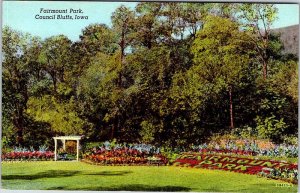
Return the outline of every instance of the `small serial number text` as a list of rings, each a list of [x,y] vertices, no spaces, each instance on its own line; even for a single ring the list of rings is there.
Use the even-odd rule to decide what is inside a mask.
[[[285,183],[276,183],[276,187],[293,187],[293,184]]]

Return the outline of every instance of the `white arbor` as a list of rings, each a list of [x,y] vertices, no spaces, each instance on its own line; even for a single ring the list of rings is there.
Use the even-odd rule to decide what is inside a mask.
[[[77,161],[79,161],[79,141],[81,138],[81,136],[60,136],[56,137],[53,137],[55,144],[55,150],[54,154],[55,154],[54,160],[57,161],[57,140],[61,140],[63,144],[63,148],[65,151],[65,146],[66,140],[71,140],[75,141],[73,140],[77,141]]]

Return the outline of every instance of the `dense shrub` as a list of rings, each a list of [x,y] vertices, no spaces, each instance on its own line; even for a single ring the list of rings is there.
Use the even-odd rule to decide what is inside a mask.
[[[77,142],[73,141],[66,141],[65,148],[66,146],[66,152],[69,154],[76,154],[77,148]]]
[[[264,118],[264,119],[258,116],[256,119],[257,125],[258,136],[262,137],[260,138],[271,139],[279,139],[283,132],[287,127],[287,126],[282,117],[279,121],[273,114],[272,116]]]

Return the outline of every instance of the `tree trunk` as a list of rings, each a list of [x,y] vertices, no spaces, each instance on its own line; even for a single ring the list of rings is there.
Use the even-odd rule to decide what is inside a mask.
[[[53,83],[53,90],[56,95],[57,87],[57,83],[56,74],[57,73],[54,72],[50,73]]]
[[[267,63],[265,59],[263,62],[263,79],[266,79],[267,77],[267,69],[268,71],[267,67]]]
[[[23,128],[18,128],[17,131],[17,142],[18,146],[22,147],[23,145]]]
[[[111,130],[111,140],[113,140],[114,136],[115,128],[115,124],[114,122]]]
[[[230,109],[230,128],[234,129],[232,128],[234,128],[234,123],[233,110],[232,95],[232,86],[229,86],[229,95]]]
[[[23,132],[24,128],[22,127],[24,127],[23,122],[23,117],[22,112],[21,114],[14,118],[13,123],[17,130],[17,135],[16,139],[18,146],[22,147],[23,145]]]
[[[124,31],[122,31],[121,38],[120,47],[121,51],[120,62],[121,67],[120,70],[121,70],[123,66],[125,54],[125,35]],[[119,87],[121,86],[122,80],[122,76],[121,71],[119,72],[118,83]]]

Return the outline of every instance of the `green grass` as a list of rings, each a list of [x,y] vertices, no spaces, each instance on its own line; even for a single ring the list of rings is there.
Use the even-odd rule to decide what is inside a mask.
[[[63,162],[46,161],[42,162],[22,162],[14,163],[2,162],[2,189],[32,189],[55,190],[95,190],[102,191],[109,190],[120,191],[124,190],[131,191],[181,191],[212,192],[219,192],[223,191],[230,192],[297,192],[297,186],[289,187],[276,187],[276,183],[283,183],[285,182],[263,178],[259,178],[254,175],[249,175],[223,171],[188,168],[169,166],[97,166],[79,162]]]

